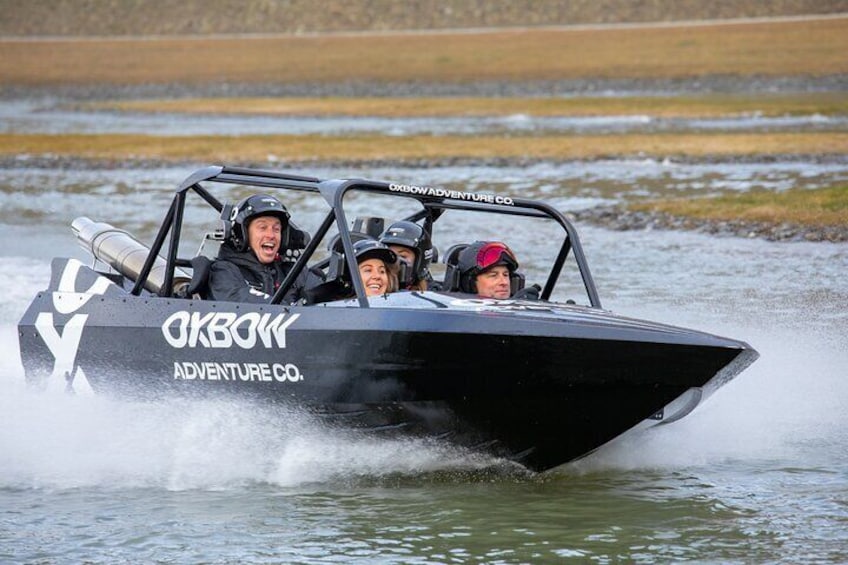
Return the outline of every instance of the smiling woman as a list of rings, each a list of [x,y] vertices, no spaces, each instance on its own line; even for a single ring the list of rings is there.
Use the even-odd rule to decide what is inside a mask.
[[[365,239],[354,243],[354,251],[357,261],[359,273],[367,296],[379,296],[397,290],[397,281],[395,270],[397,259],[395,252],[376,240]]]

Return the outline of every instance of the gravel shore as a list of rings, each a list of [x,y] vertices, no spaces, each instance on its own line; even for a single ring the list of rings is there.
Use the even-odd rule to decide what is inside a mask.
[[[708,76],[667,79],[648,79],[630,78],[604,79],[594,78],[547,81],[494,81],[429,83],[425,82],[378,83],[354,81],[339,83],[222,83],[203,85],[170,84],[120,85],[99,84],[40,87],[13,85],[0,85],[0,99],[41,99],[75,101],[209,97],[400,97],[536,97],[603,96],[677,96],[681,95],[828,92],[848,92],[848,75],[836,74],[821,76],[791,76],[787,77],[761,76]]]
[[[848,225],[834,226],[809,226],[785,223],[778,224],[737,220],[709,220],[651,212],[629,210],[625,205],[603,205],[566,214],[577,223],[586,223],[618,231],[641,230],[675,230],[692,231],[714,235],[764,239],[775,242],[848,242]],[[352,175],[359,169],[402,167],[425,169],[435,167],[460,166],[472,167],[476,166],[503,167],[529,166],[542,162],[537,160],[491,159],[483,160],[453,159],[436,162],[424,160],[410,161],[375,161],[291,162],[283,164],[256,163],[242,162],[240,166],[264,169],[302,171],[304,167],[349,169]],[[69,170],[94,169],[140,169],[166,166],[171,167],[185,167],[188,171],[210,163],[186,161],[179,162],[148,160],[91,160],[74,157],[20,157],[0,157],[0,170],[24,167]],[[776,160],[787,161],[787,157]],[[823,160],[832,161],[832,157]]]
[[[625,79],[607,80],[595,79],[542,82],[521,82],[496,81],[466,84],[428,84],[410,83],[377,85],[372,83],[318,84],[223,84],[197,87],[177,84],[132,86],[96,85],[84,87],[65,87],[45,89],[0,86],[0,99],[44,99],[52,101],[87,101],[111,99],[175,98],[213,96],[241,97],[250,96],[332,96],[353,97],[470,96],[493,97],[503,96],[626,95],[705,93],[848,91],[848,74],[820,77],[704,77],[677,80],[665,79]],[[623,205],[598,207],[572,214],[575,220],[615,230],[687,230],[717,235],[765,239],[778,242],[795,241],[848,242],[848,226],[816,227],[786,224],[771,224],[736,221],[711,221],[658,213],[630,211]],[[423,168],[445,166],[530,166],[541,161],[532,159],[444,159],[437,162],[425,160],[397,162],[319,162],[274,164],[264,163],[240,163],[245,166],[264,168],[330,167],[356,170],[361,168],[401,166],[405,168]],[[206,164],[185,162],[87,160],[73,157],[0,157],[0,169],[26,167],[47,167],[56,169],[107,168],[112,169],[169,166],[185,166],[189,168]],[[830,153],[826,155],[769,155],[768,161],[845,162],[848,156]],[[746,162],[754,158],[717,156],[705,156],[691,162]],[[756,161],[763,161],[764,156],[756,156]]]
[[[617,231],[640,230],[677,230],[694,231],[714,235],[764,239],[777,242],[795,242],[799,241],[820,242],[848,242],[848,226],[808,226],[786,223],[774,224],[736,220],[722,221],[677,216],[656,212],[632,211],[623,206],[600,206],[570,214],[575,221],[588,223]]]

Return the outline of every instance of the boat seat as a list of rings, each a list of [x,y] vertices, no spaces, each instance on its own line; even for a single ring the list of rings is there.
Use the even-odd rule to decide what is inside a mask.
[[[516,271],[510,274],[510,285],[511,289],[510,296],[513,298],[525,298],[532,299],[534,295],[538,298],[538,290],[534,292],[529,288],[525,290],[525,282],[526,282],[524,274],[518,271]],[[541,288],[537,285],[532,285],[532,289]]]
[[[448,249],[445,255],[445,261],[446,267],[441,290],[447,292],[458,292],[460,288],[460,272],[458,266],[458,262],[459,254],[470,244],[466,243],[460,243],[452,246]]]
[[[198,255],[190,260],[189,263],[192,269],[192,274],[191,279],[184,291],[180,294],[186,298],[197,298],[204,299],[208,297],[208,281],[212,260],[208,257],[204,255]]]
[[[214,259],[218,255],[221,246],[224,240],[224,234],[223,229],[216,229],[215,231],[205,233],[203,238],[195,255],[196,256],[205,256]]]
[[[281,245],[280,252],[281,259],[283,263],[287,263],[294,264],[299,258],[311,239],[310,234],[297,226],[294,222],[290,221]]]
[[[313,286],[320,286],[322,283],[343,282],[346,265],[344,258],[343,246],[340,235],[337,234],[332,237],[327,246],[329,253],[328,257],[309,267],[309,272],[313,281],[318,279],[319,283]],[[353,244],[362,239],[367,239],[372,238],[367,233],[351,231],[350,234]],[[325,285],[330,288],[333,285]]]
[[[339,253],[344,253],[343,245],[340,234],[335,234],[328,243],[327,249],[332,252]],[[350,231],[351,240],[354,244],[359,241],[365,239],[375,239],[367,233],[356,231]]]
[[[336,251],[332,251],[326,262],[326,271],[312,271],[314,278],[318,277],[319,273],[323,273],[323,281],[315,285],[309,286],[305,291],[306,304],[315,304],[339,299],[350,295],[352,288],[345,275],[346,267],[344,255]]]

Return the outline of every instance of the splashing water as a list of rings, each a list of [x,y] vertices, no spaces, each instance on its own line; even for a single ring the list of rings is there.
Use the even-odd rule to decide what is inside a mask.
[[[243,400],[178,400],[158,402],[132,402],[91,395],[74,395],[61,392],[37,392],[26,389],[21,372],[5,362],[1,369],[5,392],[0,399],[3,424],[0,428],[0,487],[36,488],[123,487],[154,487],[172,490],[232,488],[254,483],[268,483],[289,487],[366,475],[411,474],[457,468],[471,468],[492,463],[427,440],[377,440],[326,428],[301,409],[279,406],[262,406]],[[2,331],[3,343],[14,342],[13,327]]]

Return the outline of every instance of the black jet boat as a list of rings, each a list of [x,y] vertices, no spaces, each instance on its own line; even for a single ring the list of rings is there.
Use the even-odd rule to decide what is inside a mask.
[[[561,212],[546,203],[505,194],[357,179],[322,179],[261,170],[214,166],[196,171],[178,187],[154,241],[149,246],[111,225],[78,217],[72,227],[94,260],[92,267],[70,258],[53,259],[50,287],[37,295],[18,325],[21,356],[28,382],[39,388],[57,384],[67,389],[145,399],[236,394],[303,407],[333,426],[390,436],[432,436],[488,454],[511,459],[536,472],[550,469],[585,455],[628,430],[678,420],[755,360],[759,354],[744,342],[687,329],[619,316],[603,309],[575,228]],[[508,236],[512,219],[543,223],[535,244],[551,246],[550,260],[539,273],[540,298],[493,300],[454,292],[448,283],[442,291],[399,292],[369,298],[359,278],[353,276],[354,298],[313,304],[278,303],[303,269],[330,278],[334,259],[356,273],[353,250],[356,233],[347,208],[364,211],[358,196],[376,196],[380,209],[422,224],[438,241],[471,224],[448,219],[464,212],[494,219]],[[295,221],[301,209],[313,210],[316,226],[311,232],[291,224],[289,259],[294,267],[270,304],[259,305],[205,300],[195,292],[202,284],[202,259],[222,237],[215,231],[198,235],[189,251],[183,240],[186,214],[208,213],[213,226],[230,212],[229,199],[218,198],[247,191],[272,193],[288,204]],[[330,252],[333,237],[342,254]]]

